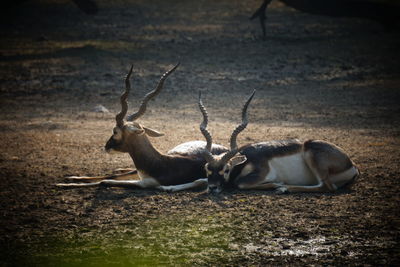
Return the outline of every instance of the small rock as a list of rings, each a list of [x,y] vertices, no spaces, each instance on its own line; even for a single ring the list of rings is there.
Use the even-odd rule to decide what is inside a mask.
[[[96,105],[93,109],[92,111],[94,112],[103,113],[109,113],[109,110],[102,105],[98,104],[100,105]]]

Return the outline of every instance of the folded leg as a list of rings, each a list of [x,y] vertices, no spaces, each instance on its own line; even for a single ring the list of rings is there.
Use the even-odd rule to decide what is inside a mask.
[[[208,182],[208,180],[207,178],[204,178],[196,180],[193,182],[184,184],[168,186],[160,186],[156,188],[163,191],[171,192],[175,192],[180,191],[197,188],[204,186],[204,187],[207,186]]]
[[[265,183],[263,184],[259,184],[251,185],[241,186],[240,189],[258,190],[271,190],[276,189],[282,186],[281,184],[273,183]]]
[[[279,188],[277,188],[279,191],[279,193],[284,193],[289,192],[293,193],[298,192],[302,192],[306,193],[311,192],[328,192],[332,191],[331,189],[327,187],[325,183],[324,184],[323,182],[316,185],[307,186],[297,185],[280,185]]]
[[[66,180],[77,182],[91,182],[105,180],[137,180],[139,179],[138,175],[137,170],[132,170],[124,173],[101,176],[95,176],[91,177],[87,176],[73,176],[65,177]]]
[[[121,173],[125,173],[137,170],[133,168],[118,168],[114,170],[113,171],[114,174]]]
[[[73,188],[92,187],[96,187],[101,186],[108,187],[112,187],[133,188],[147,188],[149,184],[145,182],[147,181],[141,180],[103,180],[101,181],[89,183],[62,183],[56,184],[56,186],[64,188]]]

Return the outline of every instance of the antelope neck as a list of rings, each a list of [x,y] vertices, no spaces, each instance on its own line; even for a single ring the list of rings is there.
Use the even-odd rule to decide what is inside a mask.
[[[157,164],[162,160],[163,156],[156,148],[154,148],[147,136],[144,134],[141,136],[139,136],[137,141],[130,145],[129,149],[129,153],[134,163],[136,168],[143,171],[147,171],[152,168],[152,166],[161,164]]]

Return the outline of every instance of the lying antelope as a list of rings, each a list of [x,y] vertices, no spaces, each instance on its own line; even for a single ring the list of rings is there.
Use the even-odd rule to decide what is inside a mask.
[[[147,104],[150,100],[159,94],[167,77],[178,67],[179,63],[164,74],[161,78],[156,88],[152,91],[146,94],[137,112],[127,117],[126,121],[124,121],[128,108],[127,100],[130,89],[130,77],[132,73],[132,66],[125,80],[126,88],[120,99],[121,106],[121,110],[116,116],[116,125],[113,130],[113,134],[107,142],[105,146],[105,150],[110,153],[117,152],[129,153],[135,165],[136,169],[122,174],[108,176],[88,177],[76,177],[78,176],[67,177],[67,179],[84,183],[67,183],[57,184],[61,187],[86,187],[102,185],[107,186],[134,188],[150,188],[168,191],[177,191],[200,186],[207,186],[206,174],[204,168],[206,161],[204,157],[204,150],[206,143],[203,141],[194,141],[181,144],[171,150],[166,154],[160,153],[151,143],[148,137],[158,137],[164,135],[157,131],[143,126],[135,121],[145,113]],[[213,154],[217,155],[229,150],[221,145],[209,145],[208,150]]]
[[[205,167],[208,178],[208,191],[214,193],[219,193],[225,188],[274,190],[278,193],[293,192],[319,192],[334,191],[352,183],[359,174],[358,169],[342,149],[328,142],[316,140],[309,140],[303,143],[298,140],[278,141],[270,141],[247,145],[238,148],[236,141],[238,134],[245,129],[248,123],[247,116],[247,107],[255,93],[254,91],[245,104],[242,111],[242,121],[233,132],[230,139],[230,151],[215,156],[210,151],[212,140],[211,136],[207,129],[208,115],[199,95],[199,106],[203,116],[203,122],[199,127],[207,142],[205,157],[207,161]]]

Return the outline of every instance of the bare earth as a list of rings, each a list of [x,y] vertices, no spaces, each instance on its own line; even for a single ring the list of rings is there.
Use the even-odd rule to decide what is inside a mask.
[[[250,22],[248,18],[261,2],[257,0],[185,1],[98,1],[100,14],[88,17],[68,1],[38,1],[25,2],[17,10],[9,12],[10,18],[2,17],[0,47],[0,180],[0,266],[83,266],[168,265],[230,266],[299,265],[400,265],[399,239],[400,131],[400,78],[399,33],[387,31],[375,22],[358,19],[337,19],[303,14],[274,1],[269,12],[266,41],[261,39],[258,22]],[[210,128],[215,142],[227,145],[230,132],[240,120],[240,107],[254,88],[258,90],[249,110],[250,125],[238,138],[239,144],[276,139],[323,139],[341,146],[357,164],[362,173],[352,188],[332,194],[304,194],[276,195],[272,192],[252,191],[230,191],[214,197],[202,192],[165,193],[156,191],[96,188],[63,190],[55,187],[67,175],[99,175],[111,173],[116,168],[133,167],[128,155],[109,155],[101,151],[115,123],[114,114],[119,111],[118,98],[124,87],[123,79],[130,65],[134,65],[133,93],[130,97],[130,106],[133,112],[144,94],[155,86],[161,74],[179,60],[182,65],[167,81],[163,92],[152,102],[140,123],[166,133],[164,137],[151,139],[161,152],[186,141],[202,139],[198,126],[202,119],[196,104],[197,92],[201,90],[210,115]],[[105,114],[92,112],[99,103],[111,111]]]

